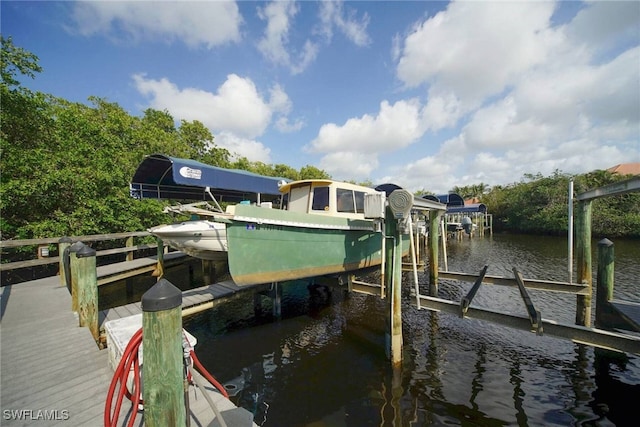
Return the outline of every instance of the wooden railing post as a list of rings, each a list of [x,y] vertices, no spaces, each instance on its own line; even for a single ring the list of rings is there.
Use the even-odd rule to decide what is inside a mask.
[[[598,244],[597,286],[596,297],[596,309],[595,324],[596,328],[609,329],[611,326],[610,318],[611,314],[611,308],[608,303],[613,299],[614,283],[614,243],[607,239],[602,239]]]
[[[85,245],[76,253],[78,269],[78,307],[79,325],[88,327],[96,341],[99,340],[98,317],[98,292],[96,262],[96,250]]]
[[[133,236],[129,236],[126,240],[125,246],[128,247],[133,247],[134,239],[134,237]],[[128,251],[126,254],[126,261],[131,261],[134,259],[134,255],[133,251]]]
[[[144,382],[143,392],[144,408],[145,414],[144,419],[145,425],[149,427],[172,426],[183,427],[186,422],[183,374],[182,323],[182,295],[181,291],[165,279],[161,279],[142,296],[141,305],[143,312],[143,336],[144,362],[142,366]]]
[[[587,295],[577,295],[576,318],[576,324],[583,326],[591,326],[591,320],[592,285],[591,232],[591,222],[592,200],[582,200],[577,202],[575,227],[576,231],[576,254],[577,280],[579,284],[588,284]]]
[[[60,286],[67,286],[67,272],[65,268],[65,261],[69,254],[68,249],[73,242],[71,238],[67,237],[61,237],[58,242],[59,266],[59,270]]]
[[[438,240],[441,211],[433,209],[429,211],[429,230],[428,239],[429,261],[429,296],[437,296],[438,292]]]

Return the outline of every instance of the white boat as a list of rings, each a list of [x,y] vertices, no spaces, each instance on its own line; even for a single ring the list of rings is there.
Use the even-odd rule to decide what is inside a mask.
[[[224,223],[217,222],[206,220],[192,220],[174,224],[160,225],[147,230],[161,239],[163,243],[175,249],[183,252],[193,257],[209,260],[218,260],[226,258],[228,249],[227,244],[226,231],[226,227]]]
[[[162,240],[164,244],[197,258],[209,260],[220,260],[226,258],[228,250],[226,232],[225,217],[231,217],[222,212],[214,197],[215,207],[206,202],[199,202],[188,204],[182,204],[166,207],[163,212],[170,213],[187,214],[198,217],[198,219],[169,224],[164,224],[150,228],[148,231]],[[209,217],[216,220],[201,219]]]

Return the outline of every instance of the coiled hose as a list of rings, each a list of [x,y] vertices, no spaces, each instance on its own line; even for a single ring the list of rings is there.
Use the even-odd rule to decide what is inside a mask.
[[[138,352],[139,348],[142,343],[142,327],[131,338],[114,373],[108,392],[105,405],[104,418],[104,427],[116,427],[124,398],[125,397],[131,401],[133,410],[130,418],[126,427],[133,427],[137,413],[137,407],[144,404],[141,395],[141,386],[140,365],[138,357]],[[197,357],[192,348],[189,348],[189,353],[194,365],[197,369],[225,398],[229,397],[225,388],[206,370]],[[127,383],[128,378],[131,371],[133,371],[133,390],[129,390]],[[211,399],[207,400],[222,423],[224,422],[220,416]],[[190,381],[193,376],[189,372],[188,377]],[[203,386],[199,385],[202,388],[206,398],[207,396]]]

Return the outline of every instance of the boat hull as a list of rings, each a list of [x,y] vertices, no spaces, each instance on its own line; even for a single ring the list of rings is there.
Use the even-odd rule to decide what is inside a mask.
[[[349,219],[248,206],[237,206],[234,218],[227,228],[229,270],[235,283],[240,286],[283,281],[354,271],[378,265],[382,263],[382,233],[374,231],[374,221]]]
[[[151,228],[149,231],[160,239],[167,245],[175,249],[183,252],[193,257],[209,260],[219,260],[227,258],[227,241],[225,224],[204,220],[194,220],[174,224],[162,225]]]

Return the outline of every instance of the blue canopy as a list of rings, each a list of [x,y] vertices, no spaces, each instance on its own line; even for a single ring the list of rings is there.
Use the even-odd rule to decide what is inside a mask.
[[[487,209],[486,205],[482,203],[477,203],[475,204],[470,204],[462,206],[448,207],[445,213],[476,213],[474,212],[486,213]]]
[[[434,195],[424,195],[423,198],[430,200],[436,201],[447,205],[447,211],[449,211],[449,208],[455,206],[464,206],[464,200],[461,196],[456,193],[448,193],[450,194]]]
[[[278,182],[287,179],[272,177],[268,177],[242,170],[220,168],[189,159],[181,159],[158,154],[146,156],[136,170],[130,184],[130,196],[140,199],[145,198],[201,201],[210,199],[206,192],[206,186],[221,201],[234,201],[249,200],[255,202],[272,200],[279,197]]]

